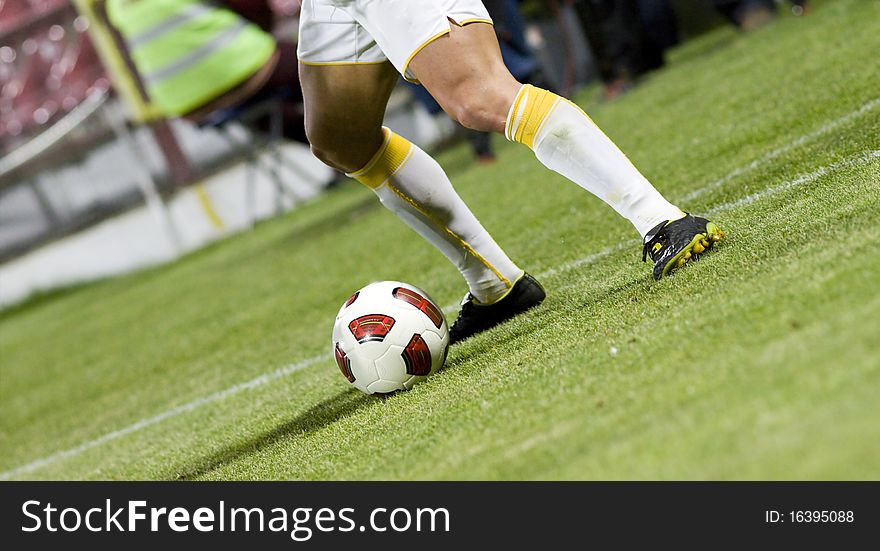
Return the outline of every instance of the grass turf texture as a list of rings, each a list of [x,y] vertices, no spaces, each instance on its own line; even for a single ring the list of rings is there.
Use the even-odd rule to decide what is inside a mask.
[[[879,95],[880,3],[857,0],[817,2],[813,13],[799,20],[788,16],[749,36],[721,28],[674,51],[670,66],[618,101],[592,106],[589,94],[578,99],[666,196],[677,200],[736,170],[721,186],[682,205],[695,213],[710,212],[729,235],[713,253],[670,278],[654,283],[637,243],[615,247],[635,237],[631,227],[601,202],[541,167],[524,147],[499,143],[500,161],[490,168],[469,165],[464,147],[441,156],[463,197],[514,259],[541,278],[550,295],[538,310],[452,348],[446,369],[412,391],[377,400],[349,389],[328,353],[332,316],[351,291],[372,280],[399,278],[426,289],[443,305],[454,304],[465,290],[457,271],[354,183],[301,209],[170,265],[48,296],[0,315],[0,471],[8,471],[321,353],[326,359],[27,470],[12,473],[19,478],[392,479],[677,478],[877,478],[880,474],[880,318],[880,213],[880,158],[844,161],[880,147],[880,105],[870,107],[827,132],[796,143],[798,138],[861,107]],[[774,187],[843,160],[837,169],[792,186]],[[784,152],[739,171],[778,147]],[[611,247],[591,263],[578,260]]]

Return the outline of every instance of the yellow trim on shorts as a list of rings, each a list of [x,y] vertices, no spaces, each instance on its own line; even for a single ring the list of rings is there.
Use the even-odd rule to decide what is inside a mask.
[[[309,66],[333,66],[340,65],[338,66],[355,65],[373,65],[386,63],[389,60],[369,61],[342,61],[320,62],[305,61],[298,58],[299,63]]]
[[[457,22],[458,26],[465,26],[472,23],[476,23],[480,22],[489,24],[494,26],[494,22],[490,19],[480,18],[470,18],[472,19],[467,19],[460,21],[462,22]]]
[[[408,67],[412,60],[420,51],[433,42],[450,33],[452,29],[448,29],[438,33],[427,40],[417,47],[408,57],[402,69],[402,75],[405,80],[416,84],[420,84],[419,80],[417,79],[407,77]],[[494,26],[493,20],[481,18],[472,18],[455,23],[462,27],[474,23],[486,23]]]

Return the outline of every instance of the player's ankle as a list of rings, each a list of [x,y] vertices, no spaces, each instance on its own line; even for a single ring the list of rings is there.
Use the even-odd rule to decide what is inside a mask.
[[[503,280],[496,278],[469,285],[470,293],[478,304],[485,305],[493,304],[501,300],[508,295],[515,284],[524,274],[524,271],[520,270],[517,274],[512,277],[508,277]]]

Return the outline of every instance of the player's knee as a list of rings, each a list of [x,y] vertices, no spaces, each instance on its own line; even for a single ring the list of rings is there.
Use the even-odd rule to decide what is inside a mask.
[[[488,82],[475,82],[476,79],[471,79],[458,85],[446,96],[444,108],[450,116],[464,127],[479,131],[503,131],[504,122],[511,102],[509,90],[510,86],[504,87],[502,83]]]
[[[340,167],[337,159],[337,155],[332,151],[334,150],[321,147],[312,141],[310,144],[311,151],[314,156],[325,164],[338,170],[344,170],[344,168]]]
[[[490,123],[492,114],[485,104],[479,98],[467,97],[461,97],[449,107],[450,114],[458,123],[467,128],[475,130],[484,131],[492,130]]]
[[[320,131],[310,130],[307,127],[307,137],[309,141],[311,151],[314,156],[325,164],[335,169],[345,172],[352,172],[356,170],[356,160],[350,159],[340,141]]]
[[[337,139],[320,140],[310,142],[310,147],[314,156],[327,165],[345,173],[351,173],[356,172],[364,166],[378,149],[382,140],[380,131],[377,145],[371,140],[365,140],[353,142],[348,142]]]

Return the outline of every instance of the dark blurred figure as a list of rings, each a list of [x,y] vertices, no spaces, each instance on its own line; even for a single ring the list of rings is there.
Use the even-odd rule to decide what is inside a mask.
[[[531,82],[536,76],[538,65],[533,53],[527,43],[525,35],[525,24],[520,11],[520,0],[482,0],[494,22],[495,31],[498,37],[503,60],[513,76],[523,82]]]
[[[596,60],[600,77],[604,84],[604,96],[609,99],[617,96],[632,87],[639,76],[664,65],[664,52],[679,43],[678,27],[675,14],[669,0],[576,0],[574,7]]]
[[[518,0],[482,0],[493,20],[503,60],[513,76],[522,83],[534,83],[538,77],[538,64],[526,41],[525,34],[525,26],[520,10]],[[465,133],[478,161],[482,163],[491,163],[496,159],[491,144],[491,134],[465,129]],[[433,116],[442,112],[442,108],[422,86],[411,84],[414,96]]]
[[[714,7],[727,19],[743,31],[751,31],[762,26],[775,18],[777,7],[774,0],[713,0]],[[794,15],[804,15],[810,8],[807,0],[790,0]]]

